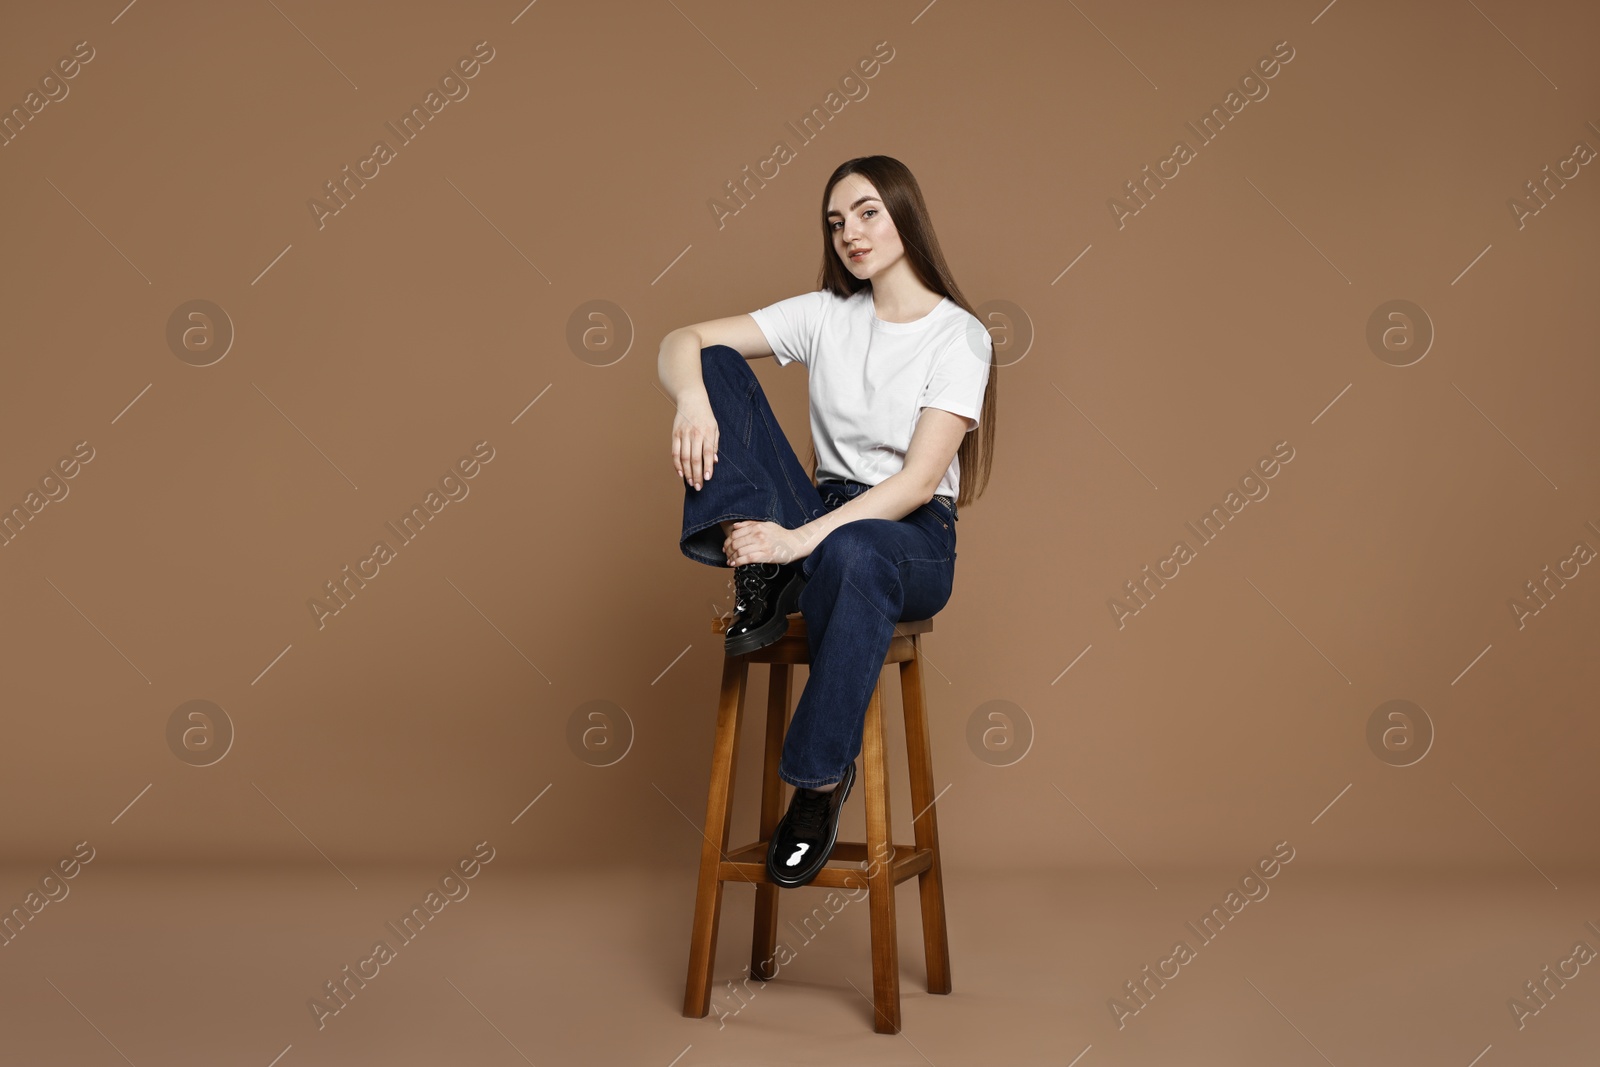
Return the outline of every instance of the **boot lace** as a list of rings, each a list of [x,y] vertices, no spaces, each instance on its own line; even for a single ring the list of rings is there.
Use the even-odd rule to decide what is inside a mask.
[[[789,817],[791,830],[798,831],[804,836],[819,836],[825,824],[830,806],[831,793],[820,793],[807,789],[797,789],[790,808]]]
[[[756,563],[735,568],[734,582],[735,586],[735,611],[744,610],[756,602],[764,602],[769,594],[769,583],[777,574],[776,564],[766,563]]]

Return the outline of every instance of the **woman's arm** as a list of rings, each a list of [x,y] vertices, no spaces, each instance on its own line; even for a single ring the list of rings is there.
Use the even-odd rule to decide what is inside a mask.
[[[902,469],[839,507],[795,529],[796,558],[809,555],[828,534],[844,524],[866,518],[901,519],[933,499],[945,471],[954,460],[967,429],[968,419],[952,412],[930,406],[922,410]]]
[[[880,518],[898,521],[930,501],[933,496],[912,475],[903,470],[892,475],[836,508],[793,530],[796,559],[810,554],[832,532],[839,527],[861,519]]]
[[[704,322],[672,330],[662,341],[658,358],[658,375],[669,397],[681,404],[686,393],[691,397],[703,396],[705,392],[700,369],[700,354],[702,349],[716,345],[726,345],[738,351],[747,361],[774,355],[765,335],[750,314],[743,314]]]

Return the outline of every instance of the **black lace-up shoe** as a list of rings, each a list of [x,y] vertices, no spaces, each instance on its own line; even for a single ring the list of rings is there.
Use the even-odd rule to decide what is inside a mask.
[[[768,561],[735,567],[736,615],[725,632],[725,649],[729,655],[742,655],[770,645],[782,638],[788,628],[788,615],[798,609],[799,596],[806,583],[800,560],[784,564]]]
[[[829,792],[819,792],[802,787],[795,789],[787,812],[775,829],[766,860],[767,874],[772,881],[782,887],[791,888],[805,885],[816,877],[833,851],[836,841],[839,815],[855,777],[855,764],[851,763],[837,786]]]

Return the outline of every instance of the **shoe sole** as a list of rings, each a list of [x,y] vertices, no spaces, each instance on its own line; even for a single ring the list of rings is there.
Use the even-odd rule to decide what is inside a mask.
[[[797,888],[810,884],[820,873],[837,844],[838,819],[835,818],[827,844],[821,851],[821,859],[816,862],[816,868],[803,878],[796,880],[783,877],[776,873],[772,861],[772,847],[769,842],[767,865],[767,875],[772,882],[782,888]],[[839,802],[840,812],[846,802],[855,777],[852,764],[852,770],[848,782],[841,786],[845,791]]]
[[[799,597],[807,582],[803,574],[796,572],[778,595],[778,607],[773,616],[766,624],[738,637],[725,639],[725,649],[728,655],[744,655],[777,642],[785,635],[789,626],[788,615],[797,610]]]

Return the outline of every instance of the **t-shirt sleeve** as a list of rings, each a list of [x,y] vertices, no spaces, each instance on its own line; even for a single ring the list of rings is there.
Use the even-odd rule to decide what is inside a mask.
[[[810,368],[822,327],[822,313],[829,294],[826,290],[819,290],[781,300],[750,313],[765,336],[780,367],[797,361]]]
[[[977,428],[993,359],[993,341],[987,330],[975,326],[957,333],[945,343],[936,359],[930,379],[918,407],[936,407],[969,418],[968,433]]]

